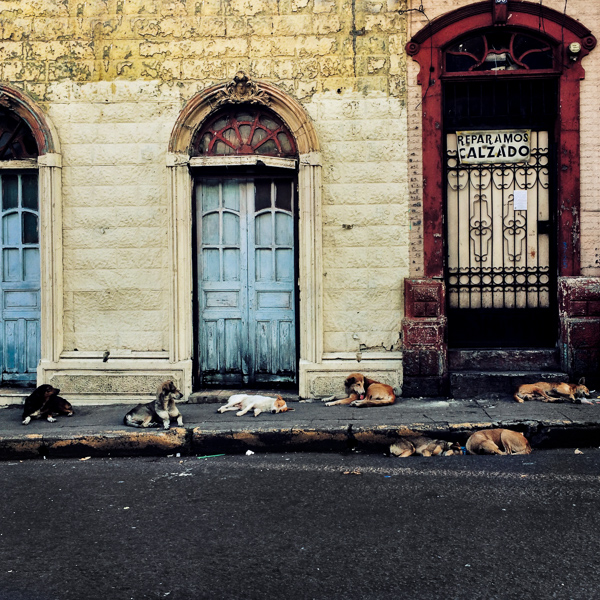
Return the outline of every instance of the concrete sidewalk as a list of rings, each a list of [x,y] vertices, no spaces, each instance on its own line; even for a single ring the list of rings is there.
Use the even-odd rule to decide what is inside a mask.
[[[184,427],[173,427],[169,430],[151,429],[142,430],[123,426],[123,417],[132,404],[119,404],[95,406],[75,406],[74,417],[59,417],[55,423],[32,421],[27,427],[21,424],[22,407],[16,404],[0,408],[0,460],[44,457],[63,457],[165,455],[180,453],[184,455],[208,455],[222,453],[241,453],[250,449],[257,452],[278,451],[345,451],[356,449],[363,451],[383,452],[406,430],[418,431],[431,436],[464,443],[471,432],[482,428],[505,427],[523,432],[534,447],[575,447],[600,446],[600,404],[545,403],[536,401],[520,404],[511,399],[479,400],[399,399],[394,406],[361,409],[344,406],[327,407],[320,401],[295,402],[287,395],[288,402],[295,410],[277,415],[265,413],[256,418],[250,414],[237,418],[234,412],[217,413],[218,403],[184,403],[178,404],[184,420]]]

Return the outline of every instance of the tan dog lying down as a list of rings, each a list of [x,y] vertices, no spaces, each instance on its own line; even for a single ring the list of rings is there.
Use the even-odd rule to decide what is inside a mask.
[[[539,382],[532,384],[522,384],[514,395],[514,399],[518,402],[522,403],[526,400],[532,400],[541,395],[542,402],[559,402],[562,400],[568,400],[581,403],[583,398],[589,397],[590,393],[588,389],[585,385],[585,378],[581,378],[577,384],[571,383],[563,383]]]
[[[489,430],[483,430],[473,433],[468,439],[466,443],[466,449],[469,454],[497,454],[501,455],[516,454],[530,454],[532,450],[528,441],[521,433],[506,429],[491,429]]]
[[[352,373],[345,379],[345,389],[348,397],[336,401],[326,402],[326,406],[342,405],[349,404],[350,406],[363,407],[389,405],[395,403],[395,396],[393,388],[389,385],[380,383],[366,377],[359,373]]]
[[[254,410],[254,416],[256,417],[262,412],[268,412],[275,413],[293,411],[294,409],[287,407],[286,403],[280,395],[276,398],[258,395],[237,394],[230,397],[227,403],[219,408],[217,412],[222,413],[227,411],[238,410],[235,416],[242,416],[252,409]]]
[[[440,455],[447,456],[462,454],[460,444],[439,440],[432,439],[425,436],[407,436],[401,438],[395,443],[390,446],[390,454],[394,456],[403,457],[407,457],[416,454],[427,457]]]

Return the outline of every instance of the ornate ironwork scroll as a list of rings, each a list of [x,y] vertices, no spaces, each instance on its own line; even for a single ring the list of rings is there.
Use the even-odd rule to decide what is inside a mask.
[[[448,134],[446,161],[447,183],[447,283],[450,306],[454,308],[547,308],[550,301],[550,229],[548,132],[532,132],[532,151],[528,163],[465,165],[458,161],[455,134]],[[527,192],[527,210],[515,210],[514,194],[517,189]]]

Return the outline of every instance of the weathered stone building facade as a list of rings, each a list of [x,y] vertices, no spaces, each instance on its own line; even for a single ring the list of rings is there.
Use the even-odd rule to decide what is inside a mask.
[[[198,292],[193,272],[195,246],[192,240],[192,179],[211,167],[190,167],[187,132],[212,112],[211,94],[225,88],[241,70],[270,97],[269,110],[283,118],[296,139],[299,218],[296,247],[298,346],[297,379],[305,396],[330,388],[330,374],[349,371],[362,351],[364,364],[400,383],[399,339],[403,280],[408,274],[408,206],[406,154],[405,18],[402,2],[356,4],[330,0],[112,1],[108,2],[43,1],[2,3],[0,15],[2,26],[1,75],[3,91],[27,117],[44,134],[46,147],[39,149],[42,266],[41,289],[41,354],[37,380],[55,383],[69,396],[92,399],[152,393],[157,381],[172,375],[188,393],[197,385],[198,324],[194,309]]]
[[[208,384],[297,383],[303,397],[339,392],[344,375],[354,370],[365,371],[400,388],[407,376],[411,393],[443,393],[448,379],[444,260],[431,261],[431,249],[447,235],[441,226],[444,186],[437,189],[439,219],[432,216],[426,133],[432,99],[441,97],[439,78],[423,79],[424,68],[438,69],[458,18],[434,28],[445,15],[459,15],[455,38],[464,36],[475,18],[480,28],[511,27],[514,21],[494,14],[496,2],[447,1],[241,0],[36,0],[1,3],[0,90],[7,126],[23,119],[35,139],[37,150],[24,155],[1,155],[3,184],[24,199],[26,175],[37,172],[39,183],[39,240],[4,245],[5,269],[40,248],[39,287],[34,272],[23,270],[23,287],[5,286],[3,324],[39,321],[39,331],[22,325],[23,358],[2,365],[8,382],[21,376],[55,384],[77,401],[101,401],[151,395],[160,380],[172,376],[187,394]],[[563,2],[548,0],[534,13],[535,3],[508,2],[508,10],[532,5],[516,28],[553,41],[553,55],[567,58],[544,73],[551,79],[576,70],[581,92],[580,195],[576,218],[578,230],[560,286],[570,285],[568,277],[587,276],[584,316],[596,322],[598,181],[593,172],[600,150],[594,92],[600,69],[591,34],[600,24],[600,10],[584,0],[571,0],[562,24]],[[29,199],[16,207],[4,203],[5,216],[31,211]],[[584,46],[572,61],[563,48],[576,40]],[[419,304],[410,293],[405,307],[405,289],[422,291]],[[421,46],[406,46],[417,35]],[[571,345],[565,362],[575,361]],[[441,155],[433,167],[443,171]]]

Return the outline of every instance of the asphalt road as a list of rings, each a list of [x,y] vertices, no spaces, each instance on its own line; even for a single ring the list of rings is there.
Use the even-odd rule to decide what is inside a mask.
[[[585,449],[582,455],[570,450],[539,451],[524,457],[391,458],[378,455],[300,454],[239,456],[17,461],[0,463],[0,600],[259,599],[469,599],[600,599],[600,562],[598,558],[600,449]]]

